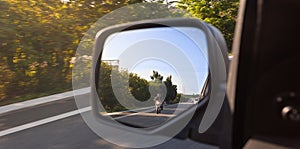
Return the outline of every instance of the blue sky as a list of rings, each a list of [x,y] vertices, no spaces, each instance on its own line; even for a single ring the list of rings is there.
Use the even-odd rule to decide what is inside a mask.
[[[178,92],[188,94],[199,94],[208,73],[207,44],[204,32],[197,28],[185,27],[168,28],[164,27],[159,28],[143,29],[116,33],[108,37],[105,43],[102,56],[102,60],[119,60],[119,69],[127,70],[130,72],[136,73],[143,78],[149,80],[153,70],[157,71],[166,78],[167,76],[172,75],[172,82],[178,86]]]

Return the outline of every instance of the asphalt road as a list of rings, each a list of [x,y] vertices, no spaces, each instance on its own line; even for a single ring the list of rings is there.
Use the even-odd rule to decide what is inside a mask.
[[[51,149],[55,148],[60,149],[83,149],[81,148],[90,149],[98,148],[113,149],[118,149],[125,148],[110,143],[104,140],[92,132],[85,123],[82,119],[80,114],[76,114],[71,116],[51,122],[22,130],[6,135],[0,137],[0,149],[36,149],[47,148]],[[73,98],[67,98],[61,100],[36,106],[18,110],[2,114],[0,114],[0,131],[2,132],[15,127],[26,124],[35,122],[39,120],[44,119],[68,112],[72,111],[77,110],[75,102]],[[188,140],[171,139],[171,140],[160,145],[151,148],[157,149],[168,148],[178,148],[192,149],[197,148],[212,149],[216,147]]]
[[[172,104],[168,105],[164,105],[164,107],[162,111],[158,114],[155,113],[154,107],[153,107],[148,110],[141,111],[136,113],[130,113],[127,115],[119,117],[116,117],[116,119],[120,122],[121,122],[132,125],[133,126],[144,128],[154,127],[164,123],[173,117],[176,116],[175,112],[177,109],[178,113],[180,113],[189,108],[192,104],[182,104],[180,109],[178,108],[178,104]]]

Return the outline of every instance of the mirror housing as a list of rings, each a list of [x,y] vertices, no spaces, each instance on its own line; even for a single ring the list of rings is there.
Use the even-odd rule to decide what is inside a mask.
[[[225,42],[219,31],[215,28],[196,19],[179,18],[175,19],[166,19],[148,20],[135,22],[113,26],[100,31],[98,33],[95,40],[95,49],[93,55],[93,62],[91,71],[91,93],[92,111],[96,121],[103,126],[113,130],[111,133],[125,133],[126,137],[109,137],[108,141],[118,144],[118,140],[121,143],[129,142],[135,145],[128,147],[144,147],[156,145],[165,142],[180,132],[188,125],[196,110],[205,108],[202,118],[199,118],[200,122],[198,129],[198,133],[204,133],[215,121],[223,105],[225,97],[225,89],[227,76],[228,62],[227,51],[226,44],[220,44],[220,41]],[[115,33],[136,30],[153,28],[157,28],[159,27],[170,27],[174,28],[179,27],[191,27],[199,29],[204,32],[207,41],[207,55],[209,66],[209,73],[206,85],[206,92],[209,94],[195,106],[188,109],[179,115],[156,127],[152,128],[146,128],[140,129],[127,126],[129,125],[120,124],[113,119],[99,114],[99,109],[104,109],[100,102],[97,90],[98,86],[96,82],[98,82],[101,58],[106,41],[109,36]],[[135,141],[135,137],[138,137],[144,144],[142,145]],[[151,140],[148,144],[143,141]],[[108,131],[104,134],[108,135]]]

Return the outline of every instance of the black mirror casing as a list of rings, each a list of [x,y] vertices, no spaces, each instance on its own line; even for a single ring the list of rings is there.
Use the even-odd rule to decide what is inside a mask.
[[[168,135],[165,131],[172,128],[173,124],[177,122],[186,120],[188,121],[185,125],[187,126],[185,130],[191,130],[201,132],[197,134],[201,134],[207,130],[212,125],[217,125],[213,123],[217,119],[218,122],[225,122],[224,116],[227,118],[227,122],[231,122],[231,115],[229,111],[227,99],[225,96],[225,88],[221,88],[227,85],[226,84],[228,65],[227,47],[224,39],[221,34],[216,28],[211,26],[196,19],[178,18],[174,19],[164,19],[150,20],[135,22],[113,26],[100,31],[98,33],[95,40],[95,49],[93,55],[93,62],[91,71],[91,97],[92,109],[95,119],[100,123],[114,128],[132,132],[137,134],[148,135],[158,134],[161,135]],[[204,31],[207,39],[208,47],[209,75],[208,96],[203,100],[194,108],[192,108],[179,116],[165,123],[161,126],[153,129],[149,129],[139,130],[125,126],[126,127],[116,124],[111,124],[112,120],[99,115],[99,97],[96,89],[98,88],[97,84],[99,76],[100,61],[105,41],[109,35],[118,32],[141,29],[151,28],[155,28],[158,27],[192,27],[199,28]],[[204,125],[203,119],[208,116],[213,117]],[[190,113],[196,111],[196,114],[188,126],[189,119],[193,117]],[[220,140],[213,142],[207,142],[212,144],[221,145]],[[212,114],[208,109],[213,109],[219,112]],[[173,135],[178,134],[182,130],[175,130]],[[228,146],[230,141],[223,141],[225,145],[222,146]],[[222,116],[218,116],[220,110]],[[219,92],[221,94],[215,94],[215,92]],[[191,134],[187,136],[193,137]],[[227,113],[224,115],[224,111]],[[200,115],[204,117],[199,117]],[[199,127],[198,129],[196,123]],[[218,123],[217,127],[219,127]],[[230,132],[226,132],[226,134]]]

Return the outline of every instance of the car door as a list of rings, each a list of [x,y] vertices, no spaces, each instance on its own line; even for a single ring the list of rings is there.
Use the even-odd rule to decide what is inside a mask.
[[[229,76],[228,91],[228,95],[234,108],[233,139],[233,148],[240,148],[244,147],[253,148],[258,148],[269,147],[284,147],[299,148],[299,131],[300,127],[299,118],[299,63],[299,29],[300,23],[294,19],[300,17],[299,8],[299,2],[294,0],[289,0],[284,2],[278,1],[256,0],[258,1],[242,1],[241,7],[245,8],[237,26],[233,48],[234,59],[231,65],[231,70]]]

